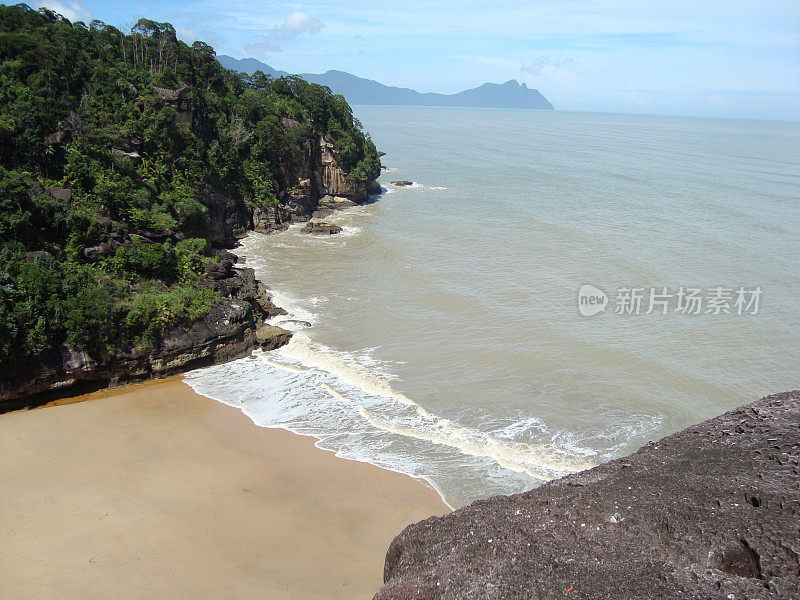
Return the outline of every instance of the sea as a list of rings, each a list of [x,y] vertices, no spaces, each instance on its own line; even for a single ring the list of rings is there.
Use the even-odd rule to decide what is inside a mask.
[[[240,409],[259,426],[281,428],[316,438],[316,445],[344,459],[363,461],[424,480],[454,509],[489,496],[527,491],[550,480],[630,453],[649,442],[769,394],[800,387],[800,123],[524,110],[356,106],[354,112],[384,155],[383,193],[371,203],[338,212],[328,219],[344,228],[338,236],[310,236],[298,224],[277,235],[249,234],[237,251],[288,313],[270,321],[295,332],[288,346],[187,374],[186,380],[197,392]]]

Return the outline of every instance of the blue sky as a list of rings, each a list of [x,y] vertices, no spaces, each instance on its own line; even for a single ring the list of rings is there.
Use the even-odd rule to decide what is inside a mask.
[[[218,53],[238,57],[253,56],[276,68],[292,72],[319,72],[336,68],[388,84],[450,94],[488,81],[501,82],[514,78],[540,90],[558,109],[575,110],[800,120],[800,0],[713,1],[633,1],[612,0],[452,2],[366,0],[271,2],[224,1],[78,0],[29,1],[29,6],[46,5],[72,19],[98,19],[122,28],[130,27],[140,16],[173,23],[183,41],[203,40],[214,46]]]

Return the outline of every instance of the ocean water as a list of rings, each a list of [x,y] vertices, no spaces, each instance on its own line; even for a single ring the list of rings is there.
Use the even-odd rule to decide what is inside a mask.
[[[187,381],[200,393],[240,408],[258,424],[314,436],[320,448],[424,479],[454,508],[494,494],[524,491],[553,478],[627,454],[648,442],[762,396],[800,386],[800,123],[789,123],[532,111],[406,107],[357,107],[355,112],[385,155],[382,182],[386,190],[377,202],[338,213],[331,220],[345,227],[341,236],[310,237],[295,227],[276,235],[251,234],[238,250],[290,314],[272,320],[296,332],[288,347],[188,374]],[[733,301],[720,313],[682,314],[674,302],[647,313],[649,288],[700,289],[706,300],[714,287],[761,291],[758,304],[738,315]],[[578,311],[578,289],[589,283],[609,295],[608,309],[591,317]],[[644,289],[640,314],[615,314],[620,288]],[[411,179],[415,185],[398,189],[389,181]]]

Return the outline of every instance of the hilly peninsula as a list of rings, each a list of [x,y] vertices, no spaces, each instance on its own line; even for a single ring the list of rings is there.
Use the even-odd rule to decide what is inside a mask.
[[[526,84],[511,80],[502,84],[486,83],[478,87],[453,94],[424,93],[408,88],[388,86],[373,80],[359,77],[343,71],[331,70],[320,74],[305,73],[298,75],[307,81],[329,87],[334,93],[343,95],[349,103],[359,105],[400,105],[499,108],[532,109],[553,110],[553,106],[538,90],[529,88]],[[277,70],[268,65],[253,58],[237,59],[221,54],[218,59],[223,66],[236,71],[251,74],[259,71],[272,77],[287,76],[286,72]]]

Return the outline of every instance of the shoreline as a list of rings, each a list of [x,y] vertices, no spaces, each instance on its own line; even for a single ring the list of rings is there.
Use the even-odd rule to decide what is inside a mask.
[[[133,385],[182,376],[190,371],[243,358],[258,348],[273,350],[287,343],[293,332],[266,324],[286,311],[273,303],[270,290],[262,280],[256,278],[244,258],[226,251],[234,260],[225,277],[253,280],[250,295],[235,298],[249,303],[254,322],[220,333],[212,333],[200,342],[191,341],[178,351],[167,352],[163,346],[136,357],[128,356],[120,348],[111,362],[103,359],[96,360],[84,351],[63,347],[59,359],[52,356],[34,360],[29,366],[36,376],[32,378],[16,376],[9,379],[0,378],[0,415],[10,412],[71,403],[72,398],[121,389]],[[287,216],[281,227],[267,229],[255,227],[247,230],[245,237],[253,234],[274,235],[311,223],[331,225],[322,219],[345,210],[378,202],[387,191],[375,178],[366,187],[377,186],[378,191],[368,192],[362,200],[353,200],[345,196],[325,196],[319,199],[314,209],[306,214]],[[177,335],[177,340],[187,337],[191,330],[211,317],[210,312],[193,323],[190,329],[177,329],[168,333]],[[230,249],[234,251],[241,246],[241,238],[237,238]],[[238,320],[224,313],[216,320]],[[38,387],[34,382],[38,379],[49,382]],[[348,233],[336,232],[344,238]],[[216,306],[226,305],[225,299]],[[329,211],[324,215],[318,215],[320,211]]]
[[[412,475],[399,469],[393,469],[360,459],[340,456],[335,450],[317,446],[317,444],[321,439],[309,433],[302,433],[285,426],[265,426],[259,425],[245,412],[240,408],[198,391],[185,380],[185,374],[173,376],[182,379],[183,383],[189,387],[196,394],[202,397],[235,410],[245,416],[253,426],[262,429],[283,431],[295,436],[309,438],[316,449],[322,452],[330,454],[340,460],[362,463],[378,469],[412,479],[427,488],[435,492],[448,511],[458,510],[449,504],[441,491],[430,481],[424,477]],[[66,404],[83,401],[78,399],[66,399]],[[59,405],[60,401],[54,401],[54,403],[35,408]],[[150,380],[131,385],[146,385],[154,380]],[[94,393],[112,392],[112,389],[105,389]]]
[[[7,591],[19,597],[60,598],[96,598],[116,596],[189,598],[201,596],[295,598],[371,598],[381,585],[385,552],[391,541],[407,524],[450,512],[434,489],[408,476],[356,461],[344,460],[290,431],[258,427],[240,410],[195,393],[178,375],[63,400],[45,410],[14,411],[1,416],[0,450],[5,458],[0,473],[6,493],[0,519],[0,577]]]

